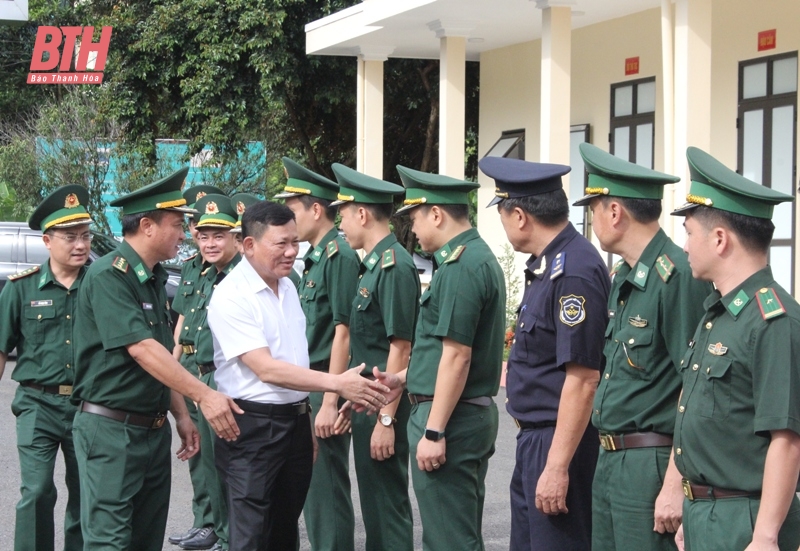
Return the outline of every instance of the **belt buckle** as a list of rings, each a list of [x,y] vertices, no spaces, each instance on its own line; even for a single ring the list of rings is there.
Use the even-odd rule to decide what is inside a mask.
[[[153,429],[158,429],[162,427],[166,419],[166,415],[161,414],[154,419],[152,424],[150,428]]]
[[[683,478],[682,483],[683,492],[686,498],[692,501],[694,500],[693,491],[692,493],[691,485],[689,481]]]
[[[408,398],[411,405],[418,405],[418,402],[415,395],[413,394],[408,394]]]
[[[59,385],[58,388],[58,394],[61,395],[69,396],[72,394],[73,386],[71,385]]]
[[[607,451],[616,451],[616,447],[612,435],[605,434],[600,436],[600,443],[602,448]]]
[[[195,350],[193,345],[182,345],[184,355],[185,354],[190,355],[195,353]]]

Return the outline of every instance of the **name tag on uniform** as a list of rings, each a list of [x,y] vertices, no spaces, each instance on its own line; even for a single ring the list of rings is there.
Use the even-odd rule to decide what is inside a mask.
[[[144,310],[153,310],[153,304],[149,303],[142,303],[142,306]]]
[[[30,306],[33,307],[37,307],[50,306],[54,305],[52,300],[37,300],[35,301],[31,301]]]

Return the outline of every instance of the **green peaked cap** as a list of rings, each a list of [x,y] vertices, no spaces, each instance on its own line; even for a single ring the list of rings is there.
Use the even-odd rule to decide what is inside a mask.
[[[209,194],[202,197],[195,203],[194,207],[198,212],[195,216],[197,223],[196,228],[199,230],[204,228],[225,229],[230,230],[234,228],[237,220],[237,213],[229,197],[221,194]]]
[[[681,181],[679,177],[652,170],[619,158],[589,143],[580,143],[579,150],[588,174],[588,186],[585,190],[586,195],[573,203],[574,206],[585,206],[595,197],[606,196],[639,199],[661,200],[663,196],[663,186]]]
[[[59,188],[50,193],[37,207],[29,217],[28,224],[31,229],[45,231],[52,228],[64,228],[91,223],[92,219],[85,207],[89,201],[89,193],[85,187],[75,184],[71,184]]]
[[[241,227],[242,221],[242,217],[247,207],[262,200],[254,195],[247,193],[239,193],[234,195],[230,199],[233,207],[237,213],[237,219],[234,228],[230,231],[233,233],[241,233],[242,231]]]
[[[193,214],[194,209],[187,207],[187,201],[183,196],[181,190],[189,169],[185,167],[157,181],[112,201],[109,206],[116,207],[121,207],[123,216],[158,210],[170,210]]]
[[[331,166],[339,184],[338,200],[334,202],[331,206],[351,202],[374,204],[393,204],[393,196],[403,194],[404,188],[398,185],[361,173],[336,162]]]
[[[449,204],[469,204],[469,192],[479,187],[478,183],[461,180],[443,175],[428,173],[397,165],[397,170],[406,189],[406,194],[403,207],[399,209],[397,213],[407,212],[417,206],[424,204],[438,205]]]
[[[673,211],[671,215],[685,215],[686,212],[699,206],[703,206],[758,218],[771,219],[775,204],[795,200],[793,196],[781,193],[754,182],[731,170],[709,154],[695,147],[689,147],[686,152],[691,178],[690,189],[686,199],[687,203]]]
[[[339,188],[338,184],[327,178],[316,173],[287,157],[283,157],[282,160],[284,167],[287,180],[286,186],[282,192],[274,196],[275,199],[288,198],[303,195],[309,195],[315,197],[332,201],[336,200]]]
[[[194,186],[183,191],[182,195],[186,201],[188,207],[193,208],[197,201],[206,195],[213,194],[217,194],[226,195],[223,191],[215,186],[202,184]],[[199,215],[196,213],[190,213],[189,218],[195,221],[199,219]]]

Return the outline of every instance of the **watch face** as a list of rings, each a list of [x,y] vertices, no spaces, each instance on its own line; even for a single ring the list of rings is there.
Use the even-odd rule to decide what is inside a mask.
[[[387,427],[392,425],[392,417],[387,414],[381,414],[380,419],[380,421],[382,425]]]

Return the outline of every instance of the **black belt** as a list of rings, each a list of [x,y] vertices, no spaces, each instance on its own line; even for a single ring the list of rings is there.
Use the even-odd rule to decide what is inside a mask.
[[[310,369],[317,371],[328,372],[330,365],[330,360],[326,359],[318,362],[310,363]]]
[[[110,408],[100,405],[84,401],[81,405],[81,411],[101,416],[124,423],[151,429],[159,429],[164,425],[166,418],[166,413],[159,413],[153,416],[136,414]]]
[[[695,484],[683,478],[682,483],[684,494],[690,501],[702,499],[714,499],[737,498],[745,497],[752,498],[760,498],[760,492],[750,492],[739,490],[731,490],[702,485]]]
[[[42,392],[58,395],[68,396],[72,394],[73,386],[71,385],[41,385],[30,382],[23,382],[19,385]]]
[[[481,397],[471,398],[463,398],[458,400],[458,403],[469,404],[484,407],[488,407],[494,402],[491,396],[482,396]],[[433,401],[434,397],[424,395],[408,394],[409,401],[413,405],[417,405],[421,403],[429,402]]]
[[[618,435],[606,434],[599,435],[601,447],[607,451],[618,451],[628,449],[656,447],[668,447],[672,446],[673,440],[671,436],[653,432],[647,432],[645,433],[631,433]]]
[[[514,418],[514,421],[517,427],[521,430],[529,430],[556,427],[556,421],[550,421],[532,422],[520,420]]]
[[[200,376],[203,376],[209,373],[215,372],[217,368],[216,368],[215,364],[198,364],[198,369]]]
[[[272,416],[297,416],[304,415],[311,412],[311,407],[308,398],[300,402],[291,404],[279,404],[263,403],[239,399],[234,399],[234,401],[243,411],[248,412]]]

